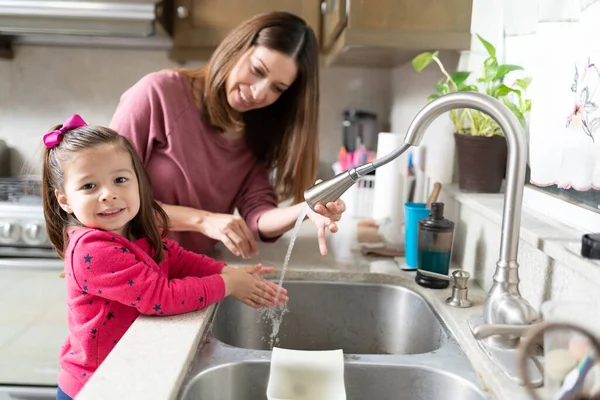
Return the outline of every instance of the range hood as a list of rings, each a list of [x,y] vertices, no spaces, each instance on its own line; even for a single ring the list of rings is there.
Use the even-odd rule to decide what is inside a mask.
[[[166,48],[171,46],[167,16],[172,8],[169,1],[146,0],[0,0],[0,36],[14,43],[24,44],[69,45]]]

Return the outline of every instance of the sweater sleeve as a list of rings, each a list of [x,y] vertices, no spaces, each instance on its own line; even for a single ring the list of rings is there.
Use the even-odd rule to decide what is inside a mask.
[[[275,242],[280,236],[267,239],[261,237],[258,228],[258,221],[264,212],[272,209],[277,208],[276,196],[273,188],[269,180],[269,172],[267,168],[257,163],[253,168],[241,189],[235,203],[242,217],[246,222],[255,239],[267,242]]]
[[[121,97],[109,127],[114,130],[129,141],[135,149],[146,166],[152,154],[153,147],[166,146],[167,122],[165,115],[166,111],[163,106],[162,101],[161,89],[163,77],[158,71],[145,76],[123,93]]]
[[[186,250],[173,240],[166,239],[167,251],[169,259],[169,272],[168,270],[169,279],[180,279],[190,276],[203,277],[220,274],[223,268],[227,264],[215,260],[207,256]]]
[[[189,276],[182,279],[169,279],[149,256],[140,258],[134,254],[131,244],[113,241],[113,234],[101,231],[89,231],[80,237],[74,247],[72,254],[74,277],[83,292],[90,293],[130,306],[134,306],[144,315],[173,315],[198,310],[223,299],[225,295],[225,285],[221,276],[217,274],[200,278]]]

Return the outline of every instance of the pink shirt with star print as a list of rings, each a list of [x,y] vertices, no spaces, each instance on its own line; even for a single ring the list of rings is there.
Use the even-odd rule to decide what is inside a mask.
[[[119,235],[95,229],[76,228],[69,231],[69,242],[65,257],[65,273],[67,294],[69,334],[62,347],[59,359],[61,369],[58,379],[59,387],[73,399],[140,314],[149,315],[172,315],[198,310],[223,299],[225,295],[225,285],[220,273],[225,264],[214,260],[206,256],[186,251],[172,240],[164,239],[165,251],[165,260],[158,265],[152,258],[150,246],[146,239],[131,241]]]

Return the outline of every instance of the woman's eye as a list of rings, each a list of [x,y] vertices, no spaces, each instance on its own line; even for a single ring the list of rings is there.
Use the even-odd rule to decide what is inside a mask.
[[[83,190],[90,190],[96,187],[96,185],[92,183],[87,183],[89,184],[84,184],[82,187]]]
[[[273,90],[277,93],[282,94],[285,90],[279,87],[275,86],[274,85]]]
[[[261,77],[265,76],[264,75],[262,71],[253,65],[251,67],[253,73],[258,76]]]
[[[115,180],[116,183],[123,183],[127,182],[128,179],[124,177],[120,177]]]

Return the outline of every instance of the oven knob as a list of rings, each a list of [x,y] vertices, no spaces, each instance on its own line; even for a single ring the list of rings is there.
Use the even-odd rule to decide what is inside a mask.
[[[17,223],[2,221],[4,222],[0,222],[0,243],[7,244],[16,244],[19,240],[21,232],[21,226]]]
[[[40,245],[45,243],[46,239],[46,233],[44,227],[39,224],[35,223],[27,223],[23,228],[22,237],[24,242],[31,245]]]

